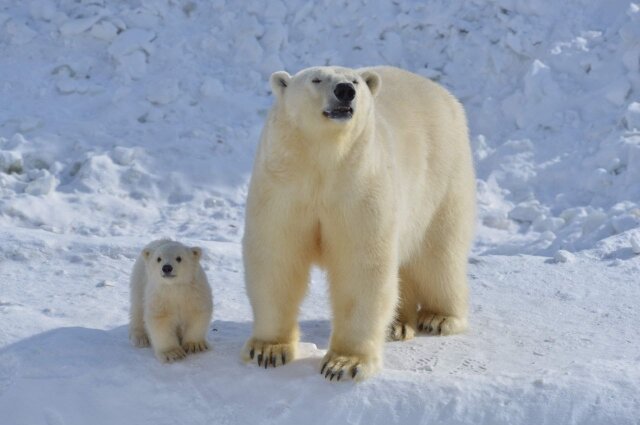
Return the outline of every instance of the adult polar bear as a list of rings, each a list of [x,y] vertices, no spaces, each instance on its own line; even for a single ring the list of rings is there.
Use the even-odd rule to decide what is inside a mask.
[[[411,339],[416,329],[433,334],[449,334],[463,331],[467,325],[467,303],[466,262],[473,231],[475,208],[475,183],[465,115],[460,103],[442,87],[420,76],[389,66],[353,70],[339,67],[313,67],[292,76],[282,71],[271,75],[271,86],[277,99],[265,124],[249,189],[243,247],[247,291],[254,313],[253,335],[243,347],[243,358],[265,367],[276,367],[295,358],[298,336],[297,314],[308,284],[311,264],[317,264],[327,270],[333,316],[330,346],[320,369],[326,378],[366,378],[381,368],[384,338]]]

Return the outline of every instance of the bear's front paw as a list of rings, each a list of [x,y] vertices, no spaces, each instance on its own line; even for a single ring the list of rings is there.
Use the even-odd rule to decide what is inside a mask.
[[[181,347],[174,347],[157,353],[156,354],[159,360],[164,363],[169,363],[180,360],[186,357],[186,351]]]
[[[204,351],[207,351],[209,348],[208,343],[204,340],[200,340],[202,341],[190,342],[183,342],[182,347],[186,353],[196,353]]]
[[[375,374],[380,368],[379,362],[374,361],[367,356],[357,355],[341,355],[330,350],[324,357],[322,361],[322,366],[319,372],[332,382],[335,377],[336,381],[351,379],[355,381],[361,381]]]
[[[431,335],[448,335],[463,332],[467,327],[467,323],[466,319],[462,319],[454,316],[448,316],[436,314],[428,312],[420,312],[418,320],[418,330]]]
[[[395,321],[389,326],[389,330],[387,338],[388,341],[401,341],[408,340],[414,338],[415,334],[414,328],[411,324],[404,322],[399,321]]]
[[[143,348],[144,347],[148,347],[150,344],[148,336],[145,331],[134,331],[136,332],[131,332],[130,337],[130,339],[133,345],[137,347]]]
[[[242,357],[245,362],[257,361],[258,366],[266,368],[270,367],[275,367],[283,365],[295,359],[296,353],[296,343],[272,343],[258,340],[254,338],[250,338],[242,349]]]

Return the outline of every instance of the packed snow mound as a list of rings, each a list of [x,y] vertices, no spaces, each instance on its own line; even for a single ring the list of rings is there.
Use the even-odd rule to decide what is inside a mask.
[[[266,10],[262,2],[197,1],[183,2],[88,2],[39,0],[6,6],[0,20],[0,41],[4,52],[2,96],[8,106],[0,114],[0,183],[4,194],[2,221],[23,226],[38,226],[72,232],[89,226],[86,207],[92,209],[91,221],[112,219],[114,211],[107,204],[130,211],[131,232],[146,234],[148,220],[135,217],[160,215],[166,205],[192,204],[201,209],[222,188],[235,190],[234,199],[242,203],[253,152],[270,98],[266,81],[271,72],[284,68],[293,72],[310,65],[339,64],[354,67],[375,64],[396,65],[435,79],[453,91],[467,107],[478,174],[479,204],[479,251],[509,254],[526,252],[552,254],[560,249],[576,251],[592,247],[597,241],[640,226],[640,30],[640,5],[626,1],[597,2],[578,0],[551,5],[543,1],[450,1],[389,3],[365,8],[364,3],[327,1],[315,4],[299,1],[270,3]],[[93,205],[78,205],[76,193],[90,193]],[[52,209],[65,214],[37,214]]]

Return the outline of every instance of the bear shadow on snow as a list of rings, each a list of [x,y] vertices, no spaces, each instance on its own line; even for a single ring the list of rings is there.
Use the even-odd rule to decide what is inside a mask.
[[[214,321],[207,335],[212,351],[189,355],[183,360],[168,364],[158,363],[151,348],[136,348],[129,342],[127,325],[108,330],[74,327],[59,328],[40,333],[0,348],[0,401],[1,423],[82,423],[106,424],[121,423],[123,417],[128,418],[126,423],[165,423],[161,419],[182,410],[188,405],[197,405],[203,414],[215,417],[221,412],[226,415],[230,406],[243,406],[246,400],[263,400],[263,409],[271,405],[269,400],[277,400],[295,394],[304,400],[318,397],[317,388],[307,383],[315,382],[322,354],[308,340],[324,347],[328,346],[329,323],[325,321],[308,321],[300,323],[305,332],[302,344],[304,356],[282,368],[259,370],[256,366],[243,364],[239,354],[244,341],[251,331],[251,322]],[[271,394],[274,385],[284,390],[282,394]],[[322,393],[332,397],[336,392],[324,388]],[[338,393],[350,391],[345,387]],[[60,421],[50,422],[51,417]]]
[[[239,354],[245,339],[251,332],[251,323],[215,320],[211,323],[207,337],[212,349],[202,353],[189,355],[186,359],[167,365],[158,363],[155,359],[151,348],[137,348],[132,345],[128,337],[128,326],[120,326],[110,330],[106,330],[78,327],[63,327],[40,333],[0,348],[0,394],[17,378],[52,378],[63,379],[89,373],[126,369],[128,375],[145,377],[161,375],[178,380],[187,368],[201,374],[203,367],[219,377],[227,372],[232,374],[241,373],[246,374]],[[300,321],[303,336],[301,343],[306,344],[311,343],[322,349],[327,348],[331,325],[325,320]],[[320,359],[313,357],[306,357],[292,362],[306,365],[305,369],[311,364],[316,365]],[[302,373],[302,371],[293,372],[290,367],[288,374]]]

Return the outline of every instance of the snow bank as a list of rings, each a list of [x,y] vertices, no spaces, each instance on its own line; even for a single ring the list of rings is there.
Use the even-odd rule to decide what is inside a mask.
[[[478,249],[485,252],[554,254],[558,249],[577,251],[593,247],[597,241],[638,226],[640,190],[639,90],[640,18],[639,5],[619,0],[605,4],[576,0],[551,7],[545,2],[498,1],[412,2],[369,5],[364,13],[359,1],[344,6],[330,0],[312,6],[303,2],[272,3],[266,9],[261,2],[122,2],[115,4],[42,1],[14,5],[4,12],[0,40],[10,61],[4,68],[3,98],[11,107],[0,111],[0,135],[10,140],[23,137],[37,151],[49,151],[49,161],[57,164],[57,169],[36,177],[18,173],[21,151],[3,148],[0,154],[5,208],[22,209],[29,203],[46,204],[47,200],[23,200],[24,194],[40,197],[51,194],[73,216],[70,194],[77,190],[100,195],[110,194],[148,200],[150,209],[160,209],[168,203],[201,203],[215,190],[232,187],[243,193],[259,129],[269,102],[267,77],[281,67],[293,71],[315,64],[371,65],[388,64],[404,67],[442,82],[462,99],[468,111],[477,164],[480,199]],[[127,164],[109,164],[110,151],[123,146],[139,153]],[[3,222],[32,227],[35,221],[3,217]],[[172,171],[181,177],[182,184],[166,182]],[[167,184],[190,194],[166,193]],[[109,221],[109,217],[97,212],[91,219]],[[64,222],[49,223],[72,232]],[[146,233],[144,219],[135,231]],[[22,77],[32,73],[31,84]],[[483,189],[490,181],[491,195]]]

